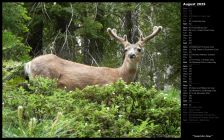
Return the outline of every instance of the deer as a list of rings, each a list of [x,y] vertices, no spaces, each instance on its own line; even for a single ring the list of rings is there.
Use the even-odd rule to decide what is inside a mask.
[[[156,36],[163,28],[160,26],[154,26],[153,31],[151,34],[145,37],[141,34],[137,43],[131,44],[127,39],[127,34],[122,37],[117,35],[117,30],[115,29],[107,28],[108,34],[124,47],[124,57],[123,64],[119,67],[115,68],[103,67],[98,67],[87,65],[66,60],[59,57],[53,54],[48,54],[39,56],[26,63],[25,63],[24,67],[25,73],[30,79],[34,78],[37,76],[41,76],[46,77],[52,79],[56,79],[58,88],[61,88],[69,90],[74,90],[77,88],[82,89],[87,86],[94,85],[98,85],[102,86],[107,84],[111,84],[115,82],[120,79],[121,79],[128,84],[134,81],[139,63],[142,57],[143,52],[145,43]]]

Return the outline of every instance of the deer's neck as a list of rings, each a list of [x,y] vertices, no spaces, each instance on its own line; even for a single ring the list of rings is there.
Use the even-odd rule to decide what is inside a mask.
[[[126,57],[122,65],[119,69],[119,71],[120,75],[125,82],[129,83],[134,81],[137,71],[138,66],[138,62],[130,62],[130,60],[126,60],[128,59]]]

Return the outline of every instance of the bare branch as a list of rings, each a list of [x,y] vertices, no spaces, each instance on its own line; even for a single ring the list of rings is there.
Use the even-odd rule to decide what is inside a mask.
[[[98,7],[98,3],[95,3],[95,9],[94,22],[96,18],[97,17]]]
[[[67,27],[66,28],[65,35],[66,33],[65,38],[65,40],[61,49],[62,51],[66,43],[68,43],[67,35],[69,30],[69,28],[73,19],[73,15],[74,16],[72,4],[70,2],[70,5],[72,12],[71,18]]]
[[[92,58],[92,62],[91,66],[93,64],[93,60],[98,67],[99,67],[99,66],[96,60],[91,54],[88,49],[87,51],[84,51],[88,53],[88,55]],[[89,48],[90,42],[89,38],[88,40],[88,47],[86,48]]]
[[[45,6],[45,3],[43,3],[44,9],[45,14],[46,14],[50,21],[51,21],[51,19],[48,14]]]
[[[51,43],[50,48],[51,54],[54,54],[55,52],[55,43],[57,39],[59,34],[61,33],[60,30],[59,30],[55,38],[53,39],[55,40]]]

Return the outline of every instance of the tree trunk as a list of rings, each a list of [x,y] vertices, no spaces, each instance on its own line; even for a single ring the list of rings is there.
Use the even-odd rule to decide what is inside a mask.
[[[137,29],[138,25],[138,14],[136,9],[132,10],[131,9],[129,10],[125,13],[125,31],[127,35],[128,39],[129,42],[132,43],[136,43],[138,40],[138,27]],[[127,6],[127,7],[131,7],[132,4],[128,3]]]
[[[42,20],[39,21],[35,23],[37,24],[34,24],[30,29],[30,33],[27,40],[28,44],[32,47],[32,49],[30,53],[31,56],[33,57],[41,55],[43,50],[43,45],[42,47],[43,42],[42,37],[43,39],[43,27],[44,25]]]

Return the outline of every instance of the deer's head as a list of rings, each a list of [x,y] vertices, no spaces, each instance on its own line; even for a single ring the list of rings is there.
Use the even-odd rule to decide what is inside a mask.
[[[117,33],[116,29],[114,29],[108,28],[107,31],[110,35],[111,36],[115,38],[119,43],[123,44],[124,48],[125,55],[125,59],[130,62],[130,63],[135,62],[135,63],[140,61],[144,48],[145,43],[154,37],[161,31],[162,27],[160,26],[154,26],[153,31],[151,34],[145,37],[141,34],[138,42],[134,44],[132,44],[127,40],[127,36],[125,34],[123,37],[119,37],[117,34]]]

